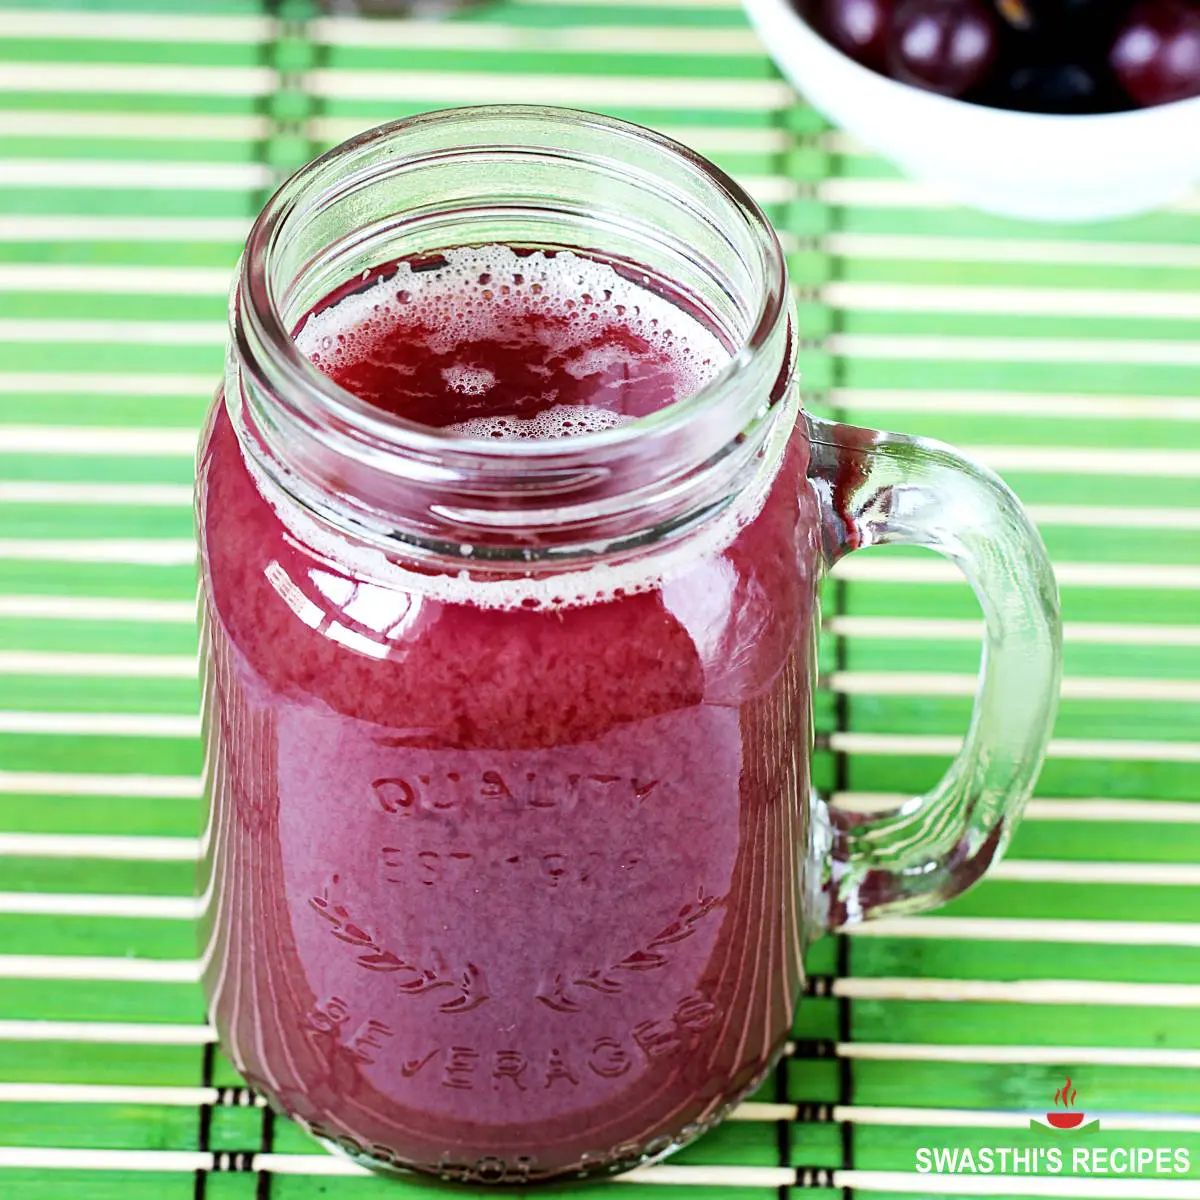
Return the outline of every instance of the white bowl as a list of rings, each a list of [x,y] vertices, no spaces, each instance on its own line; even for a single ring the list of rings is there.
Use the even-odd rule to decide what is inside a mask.
[[[1096,220],[1138,213],[1178,199],[1200,182],[1200,97],[1122,113],[1075,116],[1035,114],[989,108],[948,98],[891,80],[859,65],[812,30],[786,0],[743,0],[747,12],[780,69],[814,106],[842,128],[908,173],[951,198],[989,212],[1016,217],[1062,221]]]

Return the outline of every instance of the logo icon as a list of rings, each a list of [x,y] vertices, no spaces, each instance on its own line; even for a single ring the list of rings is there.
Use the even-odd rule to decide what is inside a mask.
[[[1062,1105],[1064,1111],[1056,1111],[1047,1112],[1046,1117],[1048,1123],[1053,1127],[1060,1130],[1070,1130],[1078,1128],[1083,1122],[1086,1113],[1079,1111],[1073,1111],[1077,1092],[1072,1087],[1072,1080],[1067,1075],[1065,1085],[1055,1093],[1055,1105]]]
[[[1099,1120],[1094,1120],[1085,1124],[1086,1113],[1075,1108],[1077,1091],[1073,1086],[1071,1078],[1067,1075],[1065,1084],[1056,1091],[1054,1097],[1055,1109],[1046,1112],[1044,1122],[1034,1119],[1030,1120],[1030,1127],[1062,1133],[1075,1133],[1085,1131],[1093,1131],[1099,1127]]]

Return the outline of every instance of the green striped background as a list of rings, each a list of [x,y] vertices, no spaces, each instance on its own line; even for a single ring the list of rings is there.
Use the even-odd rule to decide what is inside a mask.
[[[913,1173],[916,1146],[1005,1144],[1071,1072],[1082,1106],[1105,1119],[1100,1144],[1186,1145],[1200,1162],[1200,389],[1200,199],[1131,221],[1084,227],[1028,226],[953,208],[831,130],[782,84],[732,0],[484,0],[445,22],[322,20],[302,2],[128,0],[69,8],[45,2],[0,6],[0,1194],[4,1200],[375,1197],[414,1191],[353,1173],[256,1105],[210,1041],[195,980],[191,898],[199,799],[189,494],[194,433],[220,372],[225,288],[248,224],[278,177],[322,147],[378,121],[450,103],[535,100],[603,109],[682,137],[748,183],[784,236],[801,309],[807,402],[823,414],[953,440],[1000,469],[1037,516],[1061,577],[1066,625],[1066,686],[1050,758],[1009,858],[985,883],[944,910],[818,943],[793,1055],[737,1117],[671,1161],[619,1186],[631,1200],[695,1188],[741,1200],[776,1191],[861,1197],[1018,1194],[1011,1180],[932,1182]],[[966,587],[936,558],[897,550],[853,556],[828,588],[817,782],[847,804],[874,804],[933,782],[966,722],[978,655],[977,609]],[[1200,1165],[1192,1182],[1130,1184],[1119,1194],[1082,1178],[1045,1181],[1046,1196],[1200,1197]]]

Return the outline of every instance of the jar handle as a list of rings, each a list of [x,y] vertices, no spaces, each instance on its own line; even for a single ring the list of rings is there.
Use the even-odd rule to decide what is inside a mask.
[[[911,913],[944,903],[978,880],[1003,851],[1039,773],[1057,707],[1061,660],[1061,629],[1056,581],[1041,538],[1010,489],[991,472],[941,443],[844,425],[806,416],[811,447],[809,477],[821,501],[825,558],[830,565],[848,552],[884,544],[927,547],[954,561],[972,585],[984,613],[985,631],[981,671],[972,717],[962,747],[941,781],[929,793],[882,813],[860,813],[819,803],[814,819],[829,926],[850,924],[889,913]]]

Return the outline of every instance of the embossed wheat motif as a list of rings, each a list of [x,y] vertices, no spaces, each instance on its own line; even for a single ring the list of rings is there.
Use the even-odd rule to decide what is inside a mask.
[[[616,963],[568,975],[560,972],[548,987],[538,992],[537,1000],[555,1011],[568,1013],[580,1011],[580,1001],[569,992],[572,987],[584,987],[608,996],[624,992],[626,981],[616,973],[658,970],[670,961],[662,948],[677,944],[692,936],[698,923],[722,902],[723,898],[707,895],[703,885],[698,890],[696,901],[682,906],[673,920],[656,933],[642,946],[632,951]]]
[[[353,921],[346,905],[332,901],[327,887],[321,895],[310,898],[310,907],[323,919],[332,924],[333,937],[362,951],[355,960],[365,969],[379,972],[396,973],[396,988],[403,995],[420,995],[438,988],[454,988],[457,994],[439,1004],[439,1011],[446,1013],[464,1013],[478,1007],[491,998],[482,969],[470,961],[458,971],[443,965],[440,970],[409,961],[381,945],[377,936]]]

